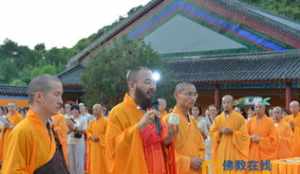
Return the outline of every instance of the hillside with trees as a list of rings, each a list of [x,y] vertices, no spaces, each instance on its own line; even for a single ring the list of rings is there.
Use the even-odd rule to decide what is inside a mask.
[[[243,0],[243,1],[257,6],[273,13],[278,15],[285,16],[289,18],[293,19],[299,22],[300,22],[300,0]]]
[[[27,85],[32,78],[38,75],[46,73],[53,74],[57,74],[63,71],[66,64],[70,58],[85,48],[89,45],[94,41],[104,35],[121,22],[127,18],[123,17],[119,17],[119,19],[114,22],[110,25],[104,27],[100,29],[96,32],[87,37],[80,40],[76,43],[74,47],[70,48],[62,47],[64,48],[57,48],[55,47],[47,50],[45,44],[41,43],[38,44],[32,49],[27,46],[21,45],[11,40],[7,39],[0,45],[0,84],[6,84],[22,86]],[[132,15],[138,10],[144,6],[137,6],[139,7],[132,8],[127,14],[128,18]]]
[[[121,22],[127,18],[123,17],[119,17],[119,19],[114,22],[110,25],[104,27],[100,29],[96,32],[87,37],[80,40],[76,43],[74,47],[70,48],[56,48],[46,49],[46,46],[42,43],[38,44],[32,49],[26,46],[21,45],[11,40],[7,39],[4,43],[0,44],[0,84],[25,85],[34,77],[40,74],[46,73],[55,74],[63,71],[66,64],[70,58],[79,52],[90,44],[98,38],[104,35]],[[243,0],[243,1],[257,6],[273,13],[291,18],[297,21],[300,21],[300,0]],[[144,6],[138,6],[130,10],[127,15],[129,17]]]

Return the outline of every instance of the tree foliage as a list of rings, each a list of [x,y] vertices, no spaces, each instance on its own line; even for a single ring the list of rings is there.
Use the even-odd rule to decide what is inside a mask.
[[[64,66],[72,55],[72,50],[67,48],[53,48],[47,51],[44,44],[37,44],[32,50],[26,46],[20,46],[15,42],[10,40],[6,40],[0,47],[0,83],[10,84],[17,85],[21,84],[24,85],[28,84],[31,79],[36,76],[44,73],[55,74],[61,72],[64,68]]]
[[[300,21],[300,0],[243,0],[245,1],[261,7],[274,13],[277,14],[289,17],[295,20]]]
[[[110,25],[104,27],[100,29],[86,38],[81,39],[76,43],[74,47],[70,48],[57,48],[55,47],[47,50],[45,45],[42,43],[37,44],[33,49],[26,46],[19,45],[15,42],[11,40],[7,39],[3,44],[0,44],[0,83],[16,85],[24,85],[28,84],[31,79],[37,75],[43,73],[56,74],[64,70],[64,67],[70,58],[81,51],[97,39],[100,38],[125,19],[125,17],[120,17],[119,19]],[[143,6],[139,6],[131,9],[128,13],[128,17],[129,17]]]
[[[126,73],[131,69],[141,66],[145,66],[150,68],[161,72],[163,77],[162,81],[158,83],[158,93],[160,97],[172,96],[170,92],[173,90],[170,87],[173,82],[171,72],[167,69],[157,53],[153,51],[150,47],[146,45],[141,41],[131,41],[124,38],[112,42],[114,43],[108,47],[103,48],[96,58],[90,61],[85,70],[81,78],[84,85],[85,93],[84,99],[87,104],[91,105],[95,103],[103,103],[108,106],[111,107],[122,100],[123,96],[127,89],[126,78]]]

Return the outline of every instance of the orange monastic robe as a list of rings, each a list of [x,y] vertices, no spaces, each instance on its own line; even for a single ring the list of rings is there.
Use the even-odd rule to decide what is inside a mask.
[[[178,116],[180,121],[178,130],[179,130],[178,134],[176,136],[175,143],[176,157],[177,173],[180,174],[199,174],[201,170],[200,168],[200,171],[195,171],[191,169],[191,158],[194,157],[199,157],[200,159],[204,159],[204,142],[201,134],[196,125],[196,124],[195,120],[190,117],[189,116],[190,120],[188,121],[184,113],[177,107],[175,107],[172,112]]]
[[[293,137],[293,133],[289,123],[288,123],[282,119],[279,123],[274,123],[275,128],[278,135],[278,145],[276,159],[283,159],[287,158],[292,157],[292,153]]]
[[[105,148],[109,172],[112,174],[148,174],[147,165],[145,160],[142,140],[140,136],[140,131],[137,125],[139,121],[143,116],[143,111],[139,110],[133,98],[126,94],[126,95],[122,103],[119,104],[112,109],[110,113],[107,126],[107,130],[105,138]]]
[[[53,126],[54,131],[57,133],[59,140],[62,146],[63,151],[65,160],[67,163],[68,159],[68,152],[67,139],[67,135],[69,130],[65,120],[64,115],[60,114],[55,114],[57,115],[52,116]]]
[[[138,123],[145,113],[139,109],[133,98],[126,94],[123,102],[114,107],[111,111],[109,117],[107,127],[107,131],[105,137],[105,150],[109,172],[112,174],[149,174],[149,171],[147,165],[150,161],[146,161],[145,155],[148,151],[144,149],[144,142],[142,139],[142,131],[138,127]],[[150,150],[151,156],[153,151]]]
[[[13,129],[14,128],[4,128],[1,133],[1,140],[0,144],[1,142],[0,149],[1,147],[0,152],[0,161],[2,160],[5,153],[6,153],[6,149],[8,144],[8,138],[10,134]],[[10,124],[11,124],[15,126],[22,120],[22,117],[20,113],[16,112],[14,112],[16,113],[12,115],[8,115],[7,118]]]
[[[164,110],[165,111],[160,112],[160,117],[163,118],[167,116],[168,114],[168,112]]]
[[[292,152],[292,157],[300,157],[300,147],[299,149],[300,145],[300,111],[296,116],[292,115],[287,116],[283,119],[289,123],[294,123],[293,137]]]
[[[227,116],[225,116],[224,112],[217,116],[212,125],[210,129],[210,136],[212,140],[212,159],[214,163],[214,167],[215,173],[227,173],[223,171],[223,162],[229,160],[229,161],[244,160],[248,160],[249,148],[249,142],[250,144],[248,133],[246,127],[246,123],[244,118],[239,112],[233,111]],[[229,128],[233,130],[233,133],[230,135],[224,135],[219,133],[220,128]],[[227,172],[230,173],[234,173],[237,171]]]
[[[258,120],[256,115],[255,117],[251,118],[247,124],[247,125],[249,136],[256,135],[258,135],[261,139],[259,143],[250,142],[250,146],[249,155],[249,160],[257,160],[255,161],[268,160],[275,159],[276,155],[276,151],[278,146],[278,142],[277,133],[273,123],[272,119],[265,116],[259,119]]]
[[[107,166],[105,158],[105,142],[104,144],[106,130],[107,126],[107,120],[102,116],[101,116],[96,120],[94,120],[90,122],[87,130],[88,143],[89,147],[89,151],[88,158],[89,156],[88,169],[88,174],[107,174]],[[98,137],[100,141],[96,142],[95,142],[89,139],[93,136],[94,137]]]
[[[38,116],[38,115],[31,110],[29,110],[25,119],[16,126],[11,133],[9,137],[9,145],[3,161],[4,161],[2,170],[2,174],[33,174],[34,171],[48,162],[53,156],[56,149],[56,145],[53,134],[50,138],[48,130],[46,126]]]

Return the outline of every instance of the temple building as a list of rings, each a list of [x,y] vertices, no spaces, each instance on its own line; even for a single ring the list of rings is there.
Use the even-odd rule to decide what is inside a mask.
[[[66,89],[66,93],[64,97],[70,100],[77,98],[83,94],[80,82],[80,75],[90,59],[96,57],[103,47],[108,44],[114,39],[125,36],[132,40],[141,39],[159,53],[165,62],[175,73],[177,80],[193,82],[197,87],[199,93],[200,105],[204,107],[210,104],[220,105],[220,97],[225,94],[231,94],[236,98],[248,96],[254,96],[271,97],[271,105],[278,105],[286,107],[292,99],[299,99],[300,61],[300,24],[285,17],[279,16],[237,0],[152,0],[145,6],[129,17],[114,28],[107,34],[99,38],[78,54],[71,58],[64,71],[58,75],[62,80]]]

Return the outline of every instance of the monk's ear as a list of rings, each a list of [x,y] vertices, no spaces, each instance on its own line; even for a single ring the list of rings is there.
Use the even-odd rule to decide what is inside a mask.
[[[134,89],[136,87],[136,83],[133,81],[128,81],[128,88],[130,89]]]
[[[179,93],[180,92],[176,91],[174,93],[174,98],[177,99]]]
[[[34,101],[36,101],[38,103],[42,102],[41,101],[44,97],[44,93],[39,91],[35,93],[34,96]]]

